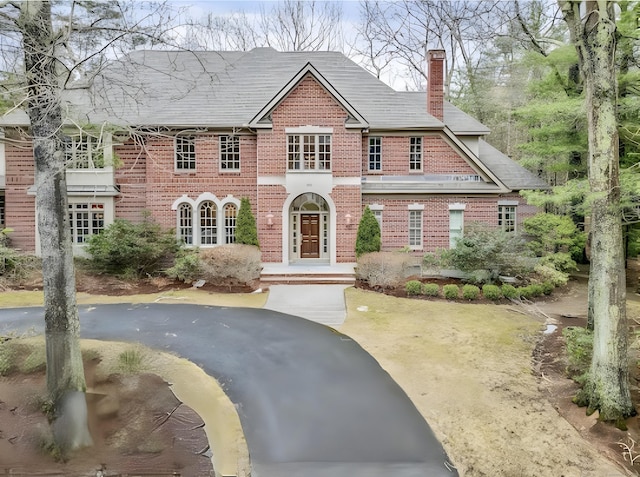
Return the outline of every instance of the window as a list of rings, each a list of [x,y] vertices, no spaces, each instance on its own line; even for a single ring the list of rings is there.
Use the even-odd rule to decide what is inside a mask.
[[[503,231],[508,232],[516,232],[516,206],[498,205],[498,224]]]
[[[240,170],[240,140],[239,136],[220,136],[220,170],[231,170],[236,171]]]
[[[381,137],[369,137],[369,154],[368,167],[370,171],[377,171],[381,170]]]
[[[5,200],[5,196],[3,192],[0,196],[0,224],[3,228],[5,224],[5,209],[6,205]]]
[[[410,148],[409,167],[410,171],[422,171],[422,137],[410,137]]]
[[[74,203],[68,205],[69,211],[69,223],[73,244],[79,244],[86,243],[90,236],[101,233],[104,229],[104,204],[100,203]]]
[[[105,167],[104,153],[104,149],[100,147],[98,138],[84,134],[68,136],[63,138],[63,142],[65,151],[65,162],[68,169],[93,169]]]
[[[416,249],[422,248],[422,210],[409,210],[409,247]]]
[[[381,231],[382,229],[382,210],[373,210],[372,208],[372,212],[378,223],[380,228]]]
[[[195,136],[176,136],[175,141],[175,166],[176,170],[196,170]]]
[[[230,244],[235,242],[235,234],[237,219],[237,209],[236,205],[232,204],[228,204],[224,207],[225,225],[225,243]]]
[[[200,245],[213,245],[217,243],[217,212],[216,205],[210,201],[206,201],[201,204],[199,209],[200,223]]]
[[[331,135],[301,135],[288,135],[288,170],[331,170]]]
[[[449,244],[450,248],[455,248],[457,240],[463,237],[464,214],[464,210],[450,210],[449,239]]]
[[[180,242],[186,245],[193,245],[193,221],[192,206],[186,203],[182,203],[178,208],[178,235]]]

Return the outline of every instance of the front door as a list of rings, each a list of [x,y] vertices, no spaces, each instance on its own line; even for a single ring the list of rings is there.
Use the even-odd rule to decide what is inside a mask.
[[[319,214],[301,214],[301,245],[300,250],[301,254],[301,258],[320,258],[319,237]]]

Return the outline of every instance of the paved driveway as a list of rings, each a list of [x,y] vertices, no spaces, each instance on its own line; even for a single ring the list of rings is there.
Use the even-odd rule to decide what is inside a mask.
[[[88,338],[140,342],[148,346],[178,353],[199,365],[218,380],[237,407],[248,444],[254,477],[371,477],[392,475],[396,477],[423,477],[457,476],[445,466],[446,455],[429,427],[407,396],[375,360],[350,338],[324,326],[296,317],[268,310],[161,304],[128,305],[120,304],[80,308],[82,336]],[[43,314],[40,308],[0,310],[0,331],[33,327],[43,329]]]

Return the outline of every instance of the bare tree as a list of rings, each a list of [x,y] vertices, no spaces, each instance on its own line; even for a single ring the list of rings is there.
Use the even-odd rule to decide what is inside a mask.
[[[579,404],[587,405],[588,412],[599,411],[601,420],[619,422],[635,413],[630,396],[628,362],[628,326],[626,312],[626,288],[619,169],[619,146],[617,124],[617,73],[615,65],[616,41],[616,27],[615,2],[607,0],[587,1],[558,0],[570,30],[571,40],[577,50],[581,72],[584,80],[588,130],[588,168],[592,217],[591,240],[591,265],[589,281],[589,313],[594,325],[593,357],[588,378],[578,399]]]
[[[42,260],[46,349],[47,388],[56,410],[54,433],[58,445],[65,451],[91,444],[84,393],[86,386],[79,342],[79,322],[75,291],[75,279],[72,246],[68,222],[65,152],[63,144],[64,104],[64,89],[86,87],[88,73],[97,71],[104,62],[104,55],[110,48],[131,47],[157,35],[142,27],[142,18],[149,18],[138,11],[134,18],[125,16],[128,7],[117,2],[71,2],[55,4],[44,0],[0,3],[0,19],[3,29],[3,67],[21,65],[21,70],[5,71],[3,86],[17,99],[16,107],[24,108],[30,120],[30,139],[34,155],[37,220]],[[22,54],[22,63],[18,59],[17,52]]]

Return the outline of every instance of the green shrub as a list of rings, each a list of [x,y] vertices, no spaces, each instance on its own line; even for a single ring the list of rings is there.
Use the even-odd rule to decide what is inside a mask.
[[[445,298],[450,300],[459,298],[459,293],[460,291],[458,285],[452,284],[448,284],[443,286],[443,294]]]
[[[567,284],[569,278],[569,274],[557,270],[550,265],[537,265],[534,270],[535,274],[544,282],[548,282],[553,283],[554,287],[558,287],[563,286]]]
[[[239,244],[230,244],[201,250],[199,254],[202,273],[201,278],[212,283],[220,283],[231,286],[239,286],[250,285],[259,279],[262,267],[261,262],[261,253],[257,246]]]
[[[531,284],[526,286],[517,288],[520,296],[520,297],[528,299],[538,297],[544,295],[544,289],[542,285],[538,284]]]
[[[539,285],[542,287],[542,291],[544,295],[551,295],[551,294],[555,288],[555,286],[552,282],[548,281],[546,281]]]
[[[465,284],[462,288],[462,294],[464,299],[469,300],[474,300],[478,298],[480,294],[480,290],[478,286],[470,284]]]
[[[126,374],[134,374],[139,372],[143,369],[143,365],[144,355],[140,349],[135,348],[131,348],[121,352],[118,356],[118,370]]]
[[[568,363],[567,372],[572,377],[582,375],[588,371],[591,363],[593,347],[593,332],[583,327],[568,327],[563,330],[563,337],[565,338]]]
[[[544,256],[539,260],[539,265],[546,265],[556,270],[567,274],[572,271],[577,271],[578,269],[576,262],[572,259],[569,253],[562,252],[558,252]]]
[[[242,197],[236,220],[235,239],[235,243],[255,246],[259,248],[259,244],[256,221],[251,209],[251,205],[249,199],[245,197]]]
[[[117,219],[100,234],[92,235],[88,240],[86,250],[90,255],[89,265],[97,271],[115,275],[124,276],[139,277],[154,273],[160,268],[162,260],[168,257],[177,251],[178,247],[175,236],[172,232],[162,230],[160,226],[146,217],[142,223],[137,224],[121,219]]]
[[[503,284],[501,287],[501,291],[503,296],[508,299],[514,299],[520,297],[519,292],[517,288],[510,284]]]
[[[568,252],[573,259],[579,259],[582,255],[584,247],[586,243],[586,234],[578,230],[575,224],[570,217],[557,215],[548,213],[541,213],[527,219],[523,222],[524,230],[533,239],[528,243],[528,247],[538,256],[543,256],[560,252]]]
[[[434,297],[439,295],[439,292],[440,288],[438,284],[434,283],[425,283],[423,287],[423,293],[424,295]]]
[[[409,280],[405,285],[405,290],[407,294],[407,295],[412,296],[420,295],[422,292],[422,284],[420,281],[416,280]]]
[[[379,252],[381,247],[381,233],[379,224],[373,213],[367,205],[358,226],[355,248],[356,257],[358,258],[366,253]]]
[[[482,288],[482,293],[484,297],[490,300],[495,301],[502,299],[502,294],[499,286],[489,284],[485,284]]]
[[[535,261],[521,236],[485,226],[476,224],[469,226],[464,235],[456,243],[456,247],[442,252],[442,259],[443,265],[471,274],[471,279],[477,283],[483,283],[495,281],[501,275],[520,275],[530,272],[535,265]]]
[[[404,253],[390,252],[372,252],[360,256],[357,261],[356,274],[356,278],[367,282],[370,287],[377,288],[393,288],[402,284],[409,270],[413,264],[413,256]]]
[[[197,250],[191,249],[182,249],[179,253],[175,260],[174,265],[165,271],[165,274],[171,278],[179,280],[188,283],[192,282],[202,277],[203,271]]]

